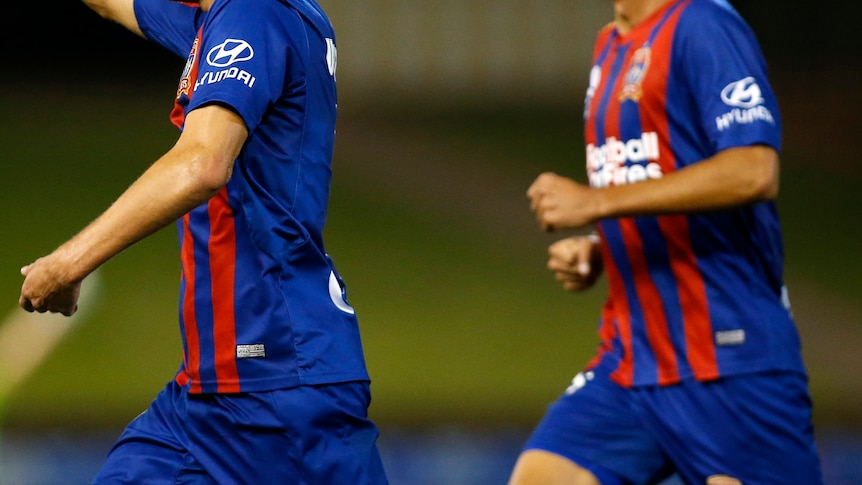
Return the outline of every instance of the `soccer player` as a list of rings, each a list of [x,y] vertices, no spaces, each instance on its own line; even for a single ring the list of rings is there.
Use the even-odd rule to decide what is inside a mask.
[[[607,276],[609,293],[599,319],[599,351],[534,428],[511,474],[510,485],[655,484],[675,473],[688,485],[822,484],[819,460],[813,437],[812,407],[800,344],[783,279],[783,248],[774,199],[778,194],[781,127],[779,111],[757,40],[747,24],[725,0],[614,0],[614,20],[597,34],[584,112],[588,186],[552,173],[542,173],[527,190],[531,205],[543,230],[577,229],[596,223],[595,234],[565,238],[550,246],[548,267],[568,291],[588,289],[602,271]]]
[[[185,355],[178,372],[145,412],[128,424],[95,478],[95,483],[318,484],[387,484],[377,445],[378,428],[367,416],[370,388],[355,310],[347,303],[345,286],[323,246],[322,231],[327,211],[336,118],[336,41],[329,18],[314,0],[202,0],[198,3],[161,0],[83,0],[92,10],[186,59],[170,120],[182,130],[175,145],[149,167],[101,216],[53,252],[22,268],[24,278],[19,303],[27,311],[74,313],[81,280],[120,251],[175,221],[178,229],[182,272],[178,313]]]

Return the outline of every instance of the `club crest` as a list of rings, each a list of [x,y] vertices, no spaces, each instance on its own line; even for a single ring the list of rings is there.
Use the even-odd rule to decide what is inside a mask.
[[[192,83],[191,78],[191,73],[193,69],[198,51],[200,38],[195,38],[192,48],[187,58],[187,61],[180,80],[176,97],[178,99],[183,95],[188,96],[190,88]]]
[[[635,102],[639,101],[643,94],[642,84],[650,66],[651,50],[649,47],[642,47],[633,53],[628,69],[624,79],[624,84],[620,92],[619,97],[620,102],[631,100]]]

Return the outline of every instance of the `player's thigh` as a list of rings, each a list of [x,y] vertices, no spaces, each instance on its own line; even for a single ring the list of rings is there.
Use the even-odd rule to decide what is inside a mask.
[[[669,465],[658,443],[643,424],[632,402],[630,390],[621,387],[611,380],[603,365],[599,365],[595,370],[579,374],[564,394],[548,407],[547,411],[526,442],[523,455],[524,459],[519,465],[522,470],[532,470],[537,460],[526,455],[532,450],[542,450],[565,458],[596,476],[602,484],[627,483],[652,483],[669,473]]]
[[[200,467],[189,467],[195,461],[187,452],[170,447],[151,439],[127,439],[119,443],[108,456],[92,483],[94,485],[139,485],[143,483],[150,485],[177,485],[182,484],[217,485]]]
[[[109,484],[113,485],[146,483],[152,485],[175,484],[177,478],[190,463],[190,458],[184,438],[182,427],[183,416],[176,409],[177,403],[182,401],[182,392],[172,381],[156,398],[147,410],[134,419],[125,429],[112,448],[94,480],[93,484]]]
[[[370,388],[367,382],[358,381],[330,385],[302,387],[298,393],[283,391],[275,395],[282,411],[282,417],[294,438],[294,448],[302,460],[303,476],[310,477],[307,483],[347,483],[358,485],[382,485],[388,483],[377,446],[379,431],[377,427],[368,417],[367,413],[370,402]]]
[[[789,372],[764,372],[729,377],[706,383],[689,382],[665,389],[649,390],[643,394],[649,397],[654,429],[685,480],[690,483],[705,483],[708,477],[731,477],[752,485],[767,483],[802,483],[813,485],[822,483],[819,459],[814,441],[810,400],[805,376]]]
[[[518,458],[509,481],[507,485],[602,485],[594,474],[569,459],[553,453],[541,450],[534,449],[524,451]]]

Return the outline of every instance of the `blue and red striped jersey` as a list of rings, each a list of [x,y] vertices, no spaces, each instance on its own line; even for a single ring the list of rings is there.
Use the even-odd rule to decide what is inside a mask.
[[[333,29],[324,11],[312,0],[219,0],[205,13],[191,5],[160,0],[135,0],[135,14],[144,35],[186,60],[171,119],[180,129],[188,112],[213,102],[233,110],[244,120],[250,134],[235,164],[230,181],[216,196],[177,221],[182,266],[179,317],[185,357],[175,380],[193,393],[223,393],[260,391],[297,386],[368,379],[355,310],[347,303],[345,286],[324,248],[322,234],[328,207],[337,105],[335,75],[337,54]]]
[[[781,229],[774,202],[765,202],[738,208],[703,213],[605,219],[598,223],[609,288],[599,326],[599,358],[618,359],[613,379],[621,385],[667,385],[687,379],[709,380],[732,374],[778,369],[805,372],[797,329],[792,318],[783,277],[783,253]],[[587,169],[590,185],[597,188],[656,179],[704,160],[724,149],[761,144],[781,149],[781,124],[777,102],[767,77],[765,62],[753,31],[729,4],[722,0],[672,0],[624,36],[610,23],[598,33],[584,111]]]

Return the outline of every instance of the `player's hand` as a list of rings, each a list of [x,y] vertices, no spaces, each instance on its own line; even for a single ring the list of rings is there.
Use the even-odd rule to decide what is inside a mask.
[[[66,316],[72,316],[77,310],[77,303],[80,293],[81,281],[65,281],[57,264],[48,256],[37,260],[21,269],[21,274],[25,277],[19,299],[19,304],[24,310],[31,312],[35,311],[41,313],[47,312],[60,313]]]
[[[550,246],[548,250],[550,257],[547,266],[554,274],[556,279],[562,283],[564,289],[575,292],[585,290],[594,284],[603,271],[603,265],[601,256],[600,241],[596,235],[570,237],[557,241]]]
[[[541,228],[546,231],[553,231],[557,229],[572,229],[581,227],[594,221],[593,209],[595,200],[595,191],[592,189],[573,180],[553,173],[548,172],[540,175],[532,184],[527,191],[527,195],[531,202],[531,210],[535,212],[538,221]]]

